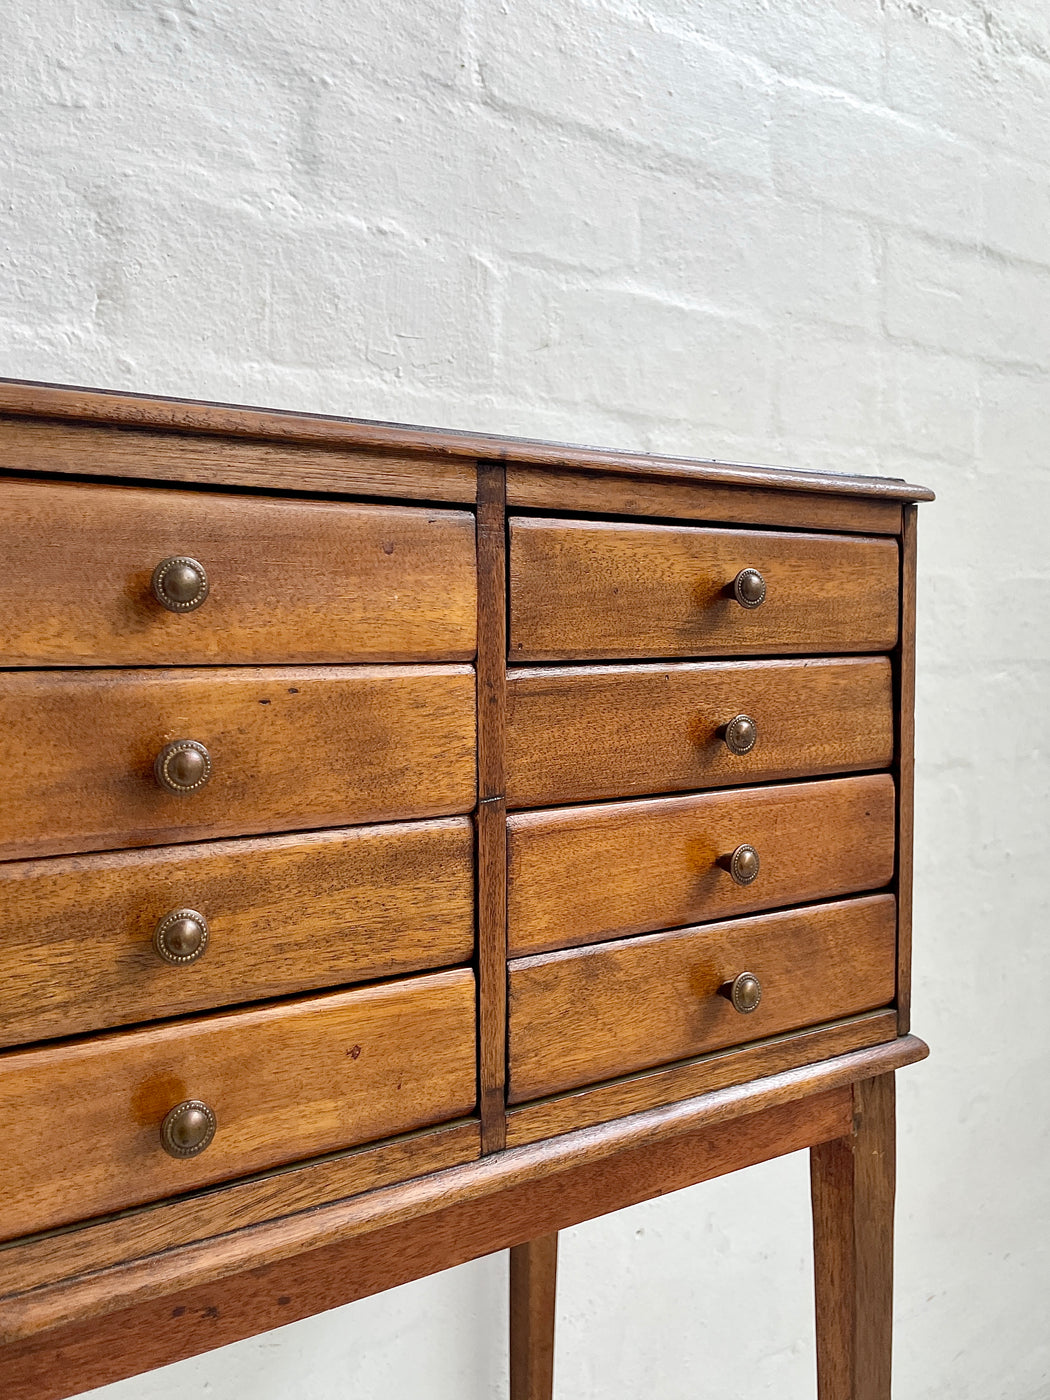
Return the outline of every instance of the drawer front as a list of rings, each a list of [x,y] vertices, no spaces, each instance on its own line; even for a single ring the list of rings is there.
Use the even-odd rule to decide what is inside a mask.
[[[508,821],[508,942],[511,955],[540,952],[878,888],[888,884],[894,872],[895,790],[889,775],[870,776],[517,814]],[[739,884],[721,863],[743,844],[759,853],[759,873],[750,884]]]
[[[510,525],[510,657],[514,661],[889,651],[898,633],[899,553],[895,541],[857,536],[814,535],[601,522],[517,518]],[[765,581],[765,598],[758,607],[741,606],[731,592],[738,573],[757,569]]]
[[[169,1017],[216,1007],[466,962],[473,952],[473,833],[468,817],[422,823],[398,824],[0,864],[0,1042],[7,1045]],[[202,952],[193,947],[202,926],[193,919],[181,946],[162,927],[168,916],[187,910],[203,920]],[[180,952],[193,961],[171,962]]]
[[[507,792],[509,805],[518,807],[747,783],[886,767],[892,761],[894,741],[892,669],[888,658],[825,660],[520,669],[509,672],[507,719]],[[727,734],[729,722],[744,714],[753,721],[750,750],[736,753],[728,746],[739,733],[737,748],[745,747],[747,732],[744,725]]]
[[[0,857],[49,854],[374,821],[448,815],[470,811],[475,797],[475,681],[467,667],[313,667],[150,671],[8,672],[0,676],[0,732],[6,778],[0,817]],[[153,773],[156,756],[170,743],[188,739],[204,744],[212,764],[207,785],[188,794],[171,795],[160,787]]]
[[[895,994],[895,899],[879,896],[703,926],[524,959],[509,966],[509,1080],[511,1101],[518,1102],[889,1005]],[[758,977],[762,998],[753,1012],[739,1013],[721,990],[745,970]]]
[[[160,1198],[470,1113],[475,1103],[474,977],[464,969],[251,1011],[238,1012],[39,1050],[14,1051],[0,1057],[0,1117],[4,1123],[4,1191],[0,1195],[0,1238],[10,1238]],[[216,1115],[215,1139],[199,1156],[173,1159],[161,1146],[161,1124],[171,1108],[187,1100],[202,1100]]]
[[[475,651],[476,619],[474,521],[466,511],[274,499],[146,488],[15,481],[0,487],[0,544],[6,564],[0,582],[0,665],[113,665],[302,662],[469,660]],[[203,566],[208,585],[206,600],[192,612],[170,612],[150,589],[154,568],[167,558],[190,557]]]

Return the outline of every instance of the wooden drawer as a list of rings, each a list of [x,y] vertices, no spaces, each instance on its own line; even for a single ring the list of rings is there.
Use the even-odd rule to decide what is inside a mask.
[[[719,923],[524,959],[509,966],[509,1098],[517,1102],[888,1005],[895,994],[895,902],[892,896],[879,896]],[[740,1014],[719,990],[744,970],[756,975],[763,991],[756,1010]]]
[[[475,652],[476,618],[474,519],[467,511],[254,497],[147,488],[7,480],[0,483],[0,546],[5,562],[0,589],[0,665],[114,665],[303,662],[470,660]],[[189,556],[203,565],[210,590],[203,604],[192,612],[172,613],[150,591],[154,566],[172,556]]]
[[[217,1007],[466,962],[473,952],[473,831],[469,818],[387,825],[0,864],[0,1042],[8,1044],[75,1034]],[[172,964],[154,946],[154,932],[169,913],[189,909],[204,918],[208,938],[196,961]]]
[[[886,767],[892,761],[894,740],[892,666],[887,658],[850,658],[842,660],[777,661],[561,668],[512,669],[508,676],[507,735],[507,799],[515,807],[718,786]],[[753,719],[757,736],[750,751],[740,755],[727,748],[725,725],[741,713]]]
[[[51,1048],[9,1052],[0,1058],[0,1118],[4,1123],[4,1189],[0,1196],[0,1238],[9,1238],[134,1205],[470,1113],[475,1103],[475,993],[473,973],[463,969],[265,1008],[116,1034]],[[174,1105],[200,1099],[213,1110],[217,1124],[214,1140],[199,1156],[171,1158],[160,1144],[161,1123]]]
[[[475,799],[475,680],[470,667],[312,667],[54,672],[11,671],[0,675],[0,739],[6,778],[0,817],[0,857],[144,845],[238,834],[455,814],[469,811]],[[169,742],[194,739],[207,747],[213,771],[207,785],[187,795],[170,795],[154,778],[154,758]]]
[[[892,649],[898,633],[899,558],[896,541],[858,536],[819,535],[518,517],[510,521],[510,656],[513,661],[694,656],[877,652]],[[759,607],[745,608],[732,597],[733,580],[745,569],[758,569],[766,582],[766,597]]]
[[[561,948],[883,887],[894,875],[895,789],[890,775],[869,775],[842,779],[516,814],[508,821],[508,944],[512,956]],[[719,862],[744,843],[755,848],[761,861],[758,875],[751,884],[739,885]]]

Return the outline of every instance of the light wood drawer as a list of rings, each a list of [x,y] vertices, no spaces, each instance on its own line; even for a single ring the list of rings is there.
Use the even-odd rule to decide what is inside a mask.
[[[0,665],[112,665],[303,662],[470,660],[475,650],[476,622],[474,520],[467,511],[283,499],[146,488],[7,480],[0,483],[0,547],[5,563],[0,584]],[[210,592],[194,612],[172,613],[151,593],[152,570],[164,559],[184,555],[204,566]]]
[[[0,1057],[0,1119],[4,1124],[4,1189],[0,1196],[0,1238],[9,1238],[191,1190],[210,1184],[470,1113],[475,1103],[475,994],[473,973],[463,969],[255,1010],[237,1012],[41,1049],[14,1051]],[[212,1109],[217,1125],[213,1141],[199,1156],[171,1158],[160,1144],[161,1123],[172,1107],[196,1099]]]
[[[314,667],[52,672],[11,671],[0,675],[0,742],[5,780],[0,809],[0,856],[28,856],[395,819],[419,818],[468,812],[475,798],[475,680],[468,667]],[[190,794],[170,795],[154,779],[154,758],[167,744],[184,739],[196,740],[208,749],[213,771],[206,785]]]
[[[513,661],[654,658],[686,656],[877,652],[891,649],[897,639],[899,562],[895,541],[859,536],[802,534],[518,517],[510,522],[510,656]],[[743,607],[732,595],[733,580],[745,569],[757,569],[765,579],[766,599],[756,608]]]
[[[10,1044],[159,1019],[194,1011],[467,962],[473,951],[473,832],[469,818],[398,824],[0,864],[0,1042]],[[183,910],[202,916],[207,933],[202,952],[192,962],[171,963],[154,947],[154,933],[168,915]]]
[[[508,678],[507,737],[507,798],[516,807],[710,787],[887,767],[892,759],[894,742],[892,669],[887,657],[832,660],[777,661],[559,668],[511,669]],[[727,745],[725,726],[741,713],[753,719],[757,737],[749,753],[733,753]]]
[[[525,959],[509,965],[509,1098],[517,1102],[888,1005],[895,995],[895,902],[892,896],[879,896],[713,924]],[[719,990],[745,970],[758,977],[763,992],[756,1010],[744,1015]]]
[[[508,821],[508,942],[511,955],[539,952],[879,888],[888,883],[894,872],[895,792],[890,775],[868,775],[841,779],[516,814]],[[760,871],[751,884],[741,885],[718,863],[744,844],[758,852]]]

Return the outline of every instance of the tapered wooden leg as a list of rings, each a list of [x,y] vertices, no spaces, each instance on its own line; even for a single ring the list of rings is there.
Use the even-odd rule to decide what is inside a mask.
[[[554,1233],[510,1249],[510,1400],[551,1400],[553,1392],[553,1374],[558,1234]]]
[[[819,1400],[889,1400],[891,1387],[893,1256],[893,1220],[895,1185],[895,1075],[888,1074],[854,1085],[854,1133],[811,1149],[811,1181],[814,1233],[818,1391]]]

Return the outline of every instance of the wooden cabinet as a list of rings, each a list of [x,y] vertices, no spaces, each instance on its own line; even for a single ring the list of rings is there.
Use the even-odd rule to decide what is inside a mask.
[[[0,742],[0,1110],[5,1124],[0,1232],[0,1392],[9,1400],[52,1400],[244,1337],[500,1248],[511,1248],[512,1400],[548,1397],[558,1229],[787,1151],[812,1148],[821,1400],[887,1400],[894,1071],[927,1053],[909,1029],[916,504],[930,493],[897,481],[729,467],[392,426],[0,382]]]

